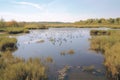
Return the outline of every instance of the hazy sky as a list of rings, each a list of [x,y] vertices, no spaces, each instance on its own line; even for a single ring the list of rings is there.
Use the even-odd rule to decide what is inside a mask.
[[[120,17],[120,0],[0,0],[0,17],[4,18],[6,21],[9,20],[26,21],[57,21],[68,22],[77,21],[82,19],[95,18],[103,18],[101,17],[108,18],[112,17],[110,18]]]

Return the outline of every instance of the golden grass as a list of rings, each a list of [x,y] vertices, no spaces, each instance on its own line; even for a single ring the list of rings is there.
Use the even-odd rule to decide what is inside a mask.
[[[108,36],[96,36],[92,37],[91,42],[91,49],[98,50],[102,50],[104,54],[105,60],[104,64],[107,68],[107,70],[109,74],[108,73],[109,76],[112,75],[111,77],[115,80],[117,80],[120,76],[120,36],[119,38],[120,34],[120,31],[118,30],[115,31],[115,30],[111,31],[110,30],[110,35]]]

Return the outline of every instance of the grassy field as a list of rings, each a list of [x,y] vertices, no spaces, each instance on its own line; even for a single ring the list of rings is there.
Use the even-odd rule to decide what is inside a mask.
[[[63,27],[67,28],[71,28],[69,27],[76,28],[97,28],[102,27],[113,28],[117,29],[115,28],[119,29],[120,27],[120,25],[118,24],[81,24],[69,23],[70,24],[66,23],[68,24],[45,24],[46,27],[51,28],[51,27],[54,28],[65,28]]]

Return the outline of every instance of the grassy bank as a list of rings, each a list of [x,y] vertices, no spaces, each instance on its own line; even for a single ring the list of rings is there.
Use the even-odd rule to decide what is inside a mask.
[[[26,61],[24,60],[13,56],[10,51],[16,48],[16,44],[17,40],[14,38],[3,37],[1,38],[0,39],[0,50],[2,50],[0,52],[0,80],[47,80],[46,69],[46,68],[42,63],[40,60],[41,59],[30,59]],[[5,52],[1,52],[2,51],[3,51]]]
[[[32,24],[26,24],[25,27],[27,29],[46,29],[48,28],[44,25],[40,24],[34,24],[36,23]]]
[[[101,28],[99,27],[103,28],[102,27],[110,28],[119,29],[120,27],[120,25],[118,24],[81,24],[69,23],[70,24],[66,23],[68,24],[45,24],[46,27],[51,28],[51,27],[54,28],[65,28],[63,27],[67,28],[71,28],[69,27],[76,28]]]
[[[108,77],[109,77],[113,80],[119,80],[120,78],[120,48],[119,50],[120,46],[120,36],[119,38],[120,34],[120,31],[118,30],[115,31],[115,30],[111,31],[110,30],[110,35],[106,36],[102,35],[104,36],[93,36],[91,40],[91,49],[99,51],[103,51],[103,52],[105,59],[104,65],[106,66],[107,71],[108,75],[107,73]]]
[[[110,31],[104,30],[91,30],[90,33],[92,35],[110,35]]]
[[[10,34],[14,34],[25,33],[29,33],[29,30],[22,27],[6,27],[4,28],[0,28],[0,33]]]
[[[8,33],[10,34],[14,34],[25,33],[29,33],[28,29],[26,29],[22,27],[8,27],[4,30]]]
[[[16,47],[17,40],[14,38],[1,37],[0,38],[0,51],[13,50],[14,50],[18,47]]]

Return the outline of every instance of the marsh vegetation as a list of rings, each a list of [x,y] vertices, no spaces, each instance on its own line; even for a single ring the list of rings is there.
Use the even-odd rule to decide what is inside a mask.
[[[119,57],[120,59],[119,52],[120,40],[119,35],[120,37],[120,31],[118,30],[103,30],[99,30],[99,27],[104,26],[102,27],[115,28],[120,28],[120,18],[113,19],[112,18],[108,19],[89,19],[84,21],[80,21],[72,23],[55,23],[25,22],[18,22],[14,21],[6,22],[2,19],[1,18],[0,25],[0,37],[0,79],[5,80],[46,80],[49,78],[52,80],[59,79],[63,79],[70,77],[69,74],[69,69],[71,74],[73,72],[83,73],[87,76],[88,74],[92,75],[95,80],[99,80],[98,75],[101,79],[105,80],[106,78],[105,73],[105,69],[108,69],[107,70],[107,76],[111,78],[113,80],[119,80],[120,76],[119,72],[120,67],[119,64],[120,62]],[[24,34],[16,35],[16,38],[9,38],[10,33],[11,34],[18,34],[21,33],[27,33],[29,34]],[[47,72],[46,67],[46,66],[43,65],[48,63],[49,64],[50,70],[48,70],[52,72]],[[42,58],[45,57],[44,61],[46,61],[44,63],[38,58]],[[5,52],[7,51],[11,51],[18,48],[19,49],[14,52]],[[98,51],[97,52],[93,52],[88,49],[91,47],[91,49]],[[89,40],[87,40],[91,38],[91,45],[90,47]],[[96,27],[98,28],[93,30],[88,28],[93,28]],[[98,52],[104,54],[93,54]],[[67,56],[60,56],[62,55],[69,55]],[[86,79],[87,80],[89,78],[84,78],[84,80]],[[90,33],[92,35],[92,39],[90,35]],[[46,74],[46,72],[49,73],[50,74]],[[58,71],[58,74],[55,73]],[[18,44],[20,45],[16,45],[16,43]],[[104,65],[102,64],[104,61]],[[14,73],[17,72],[17,74]],[[53,28],[56,27],[58,28]],[[73,28],[76,27],[78,28]],[[37,57],[38,59],[35,58]],[[105,57],[105,62],[104,60]],[[10,74],[13,73],[15,74]],[[51,77],[52,74],[52,79]],[[84,75],[79,75],[82,76]],[[104,67],[105,64],[105,68]]]
[[[102,51],[105,58],[104,66],[105,64],[107,71],[108,78],[109,77],[113,79],[111,80],[119,80],[120,78],[120,53],[119,55],[120,51],[119,47],[120,45],[120,36],[119,38],[120,34],[120,31],[118,30],[114,30],[110,31],[107,32],[110,32],[110,35],[106,36],[102,35],[104,36],[93,36],[91,40],[91,47],[93,50]]]
[[[104,30],[91,30],[90,33],[92,35],[98,35],[96,36],[101,35],[110,35],[110,31]]]
[[[11,50],[16,49],[16,44],[17,40],[14,38],[12,38],[4,37],[0,38],[0,75],[0,80],[47,80],[46,68],[45,67],[41,61],[39,61],[41,60],[37,58],[33,59],[30,59],[26,61],[24,59],[18,58],[13,56]],[[5,52],[1,52],[1,51],[3,51]]]
[[[4,52],[6,53],[2,53],[0,59],[0,79],[3,80],[47,80],[46,69],[40,61],[39,59],[30,59],[26,61],[25,60],[14,57],[12,55],[10,52]]]
[[[17,48],[16,43],[17,43],[17,39],[14,38],[2,37],[0,39],[0,51],[13,50],[15,50]]]
[[[25,60],[29,60],[29,58],[34,58],[38,57],[42,59],[43,63],[49,67],[47,67],[48,71],[48,79],[53,80],[59,79],[63,79],[70,80],[67,78],[74,76],[69,73],[73,73],[75,72],[79,74],[84,73],[86,74],[86,76],[89,74],[95,78],[95,80],[99,80],[97,76],[98,76],[104,80],[105,80],[105,72],[104,68],[102,64],[103,60],[103,56],[99,54],[99,55],[94,54],[94,52],[90,51],[89,50],[89,40],[87,40],[91,37],[89,32],[90,32],[91,29],[87,28],[82,29],[76,28],[49,28],[51,29],[37,30],[30,30],[30,33],[26,34],[19,35],[16,37],[18,41],[17,43],[19,44],[18,48],[19,49],[12,54],[17,57],[21,57],[25,59]],[[89,65],[94,65],[95,69],[93,69],[90,71],[86,69],[85,71],[85,67],[88,67],[86,68],[92,67]],[[101,70],[101,72],[97,72],[97,70]],[[81,77],[82,77],[82,75],[78,75]],[[87,79],[89,78],[85,78],[83,80]],[[44,40],[44,42],[41,41]],[[79,80],[81,78],[77,79]],[[67,65],[67,69],[66,67]],[[84,71],[83,69],[84,67]],[[69,76],[70,74],[71,76]],[[25,53],[26,52],[28,53]]]

